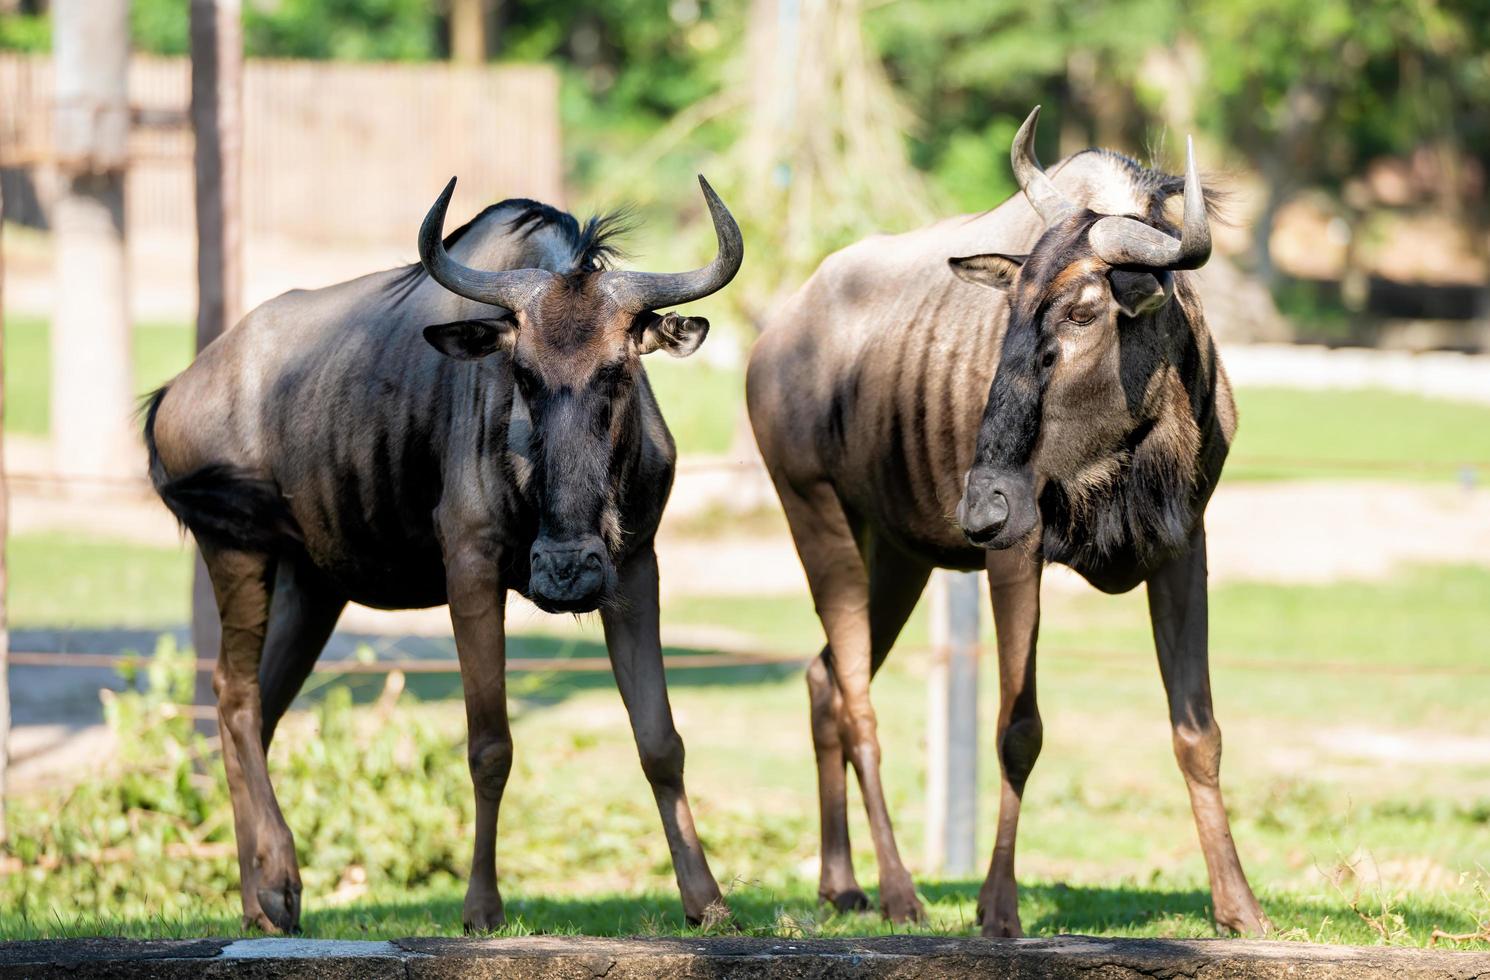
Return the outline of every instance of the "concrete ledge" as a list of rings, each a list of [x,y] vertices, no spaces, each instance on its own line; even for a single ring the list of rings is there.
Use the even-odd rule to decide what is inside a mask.
[[[654,978],[784,977],[793,980],[837,980],[841,978],[975,978],[1075,980],[1177,980],[1181,978],[1261,978],[1283,980],[1348,980],[1383,977],[1417,980],[1490,980],[1490,953],[1394,948],[1365,948],[1247,940],[1118,940],[1075,936],[1008,941],[917,936],[850,940],[702,939],[666,938],[627,939],[545,936],[505,939],[412,938],[387,942],[286,939],[137,941],[102,939],[0,943],[0,977],[247,977],[251,978],[346,977],[465,980],[476,978],[650,980]]]

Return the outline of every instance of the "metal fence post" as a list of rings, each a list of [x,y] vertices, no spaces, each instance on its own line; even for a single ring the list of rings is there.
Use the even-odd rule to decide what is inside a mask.
[[[980,588],[978,574],[939,571],[933,576],[931,630],[933,661],[928,682],[926,863],[929,869],[956,876],[972,874],[976,861],[975,846],[977,788],[978,724],[977,716]]]

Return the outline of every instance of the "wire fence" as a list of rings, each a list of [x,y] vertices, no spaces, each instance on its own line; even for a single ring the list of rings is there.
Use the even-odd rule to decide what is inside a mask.
[[[1212,669],[1319,674],[1353,674],[1425,677],[1490,677],[1490,664],[1426,665],[1411,663],[1367,663],[1338,660],[1305,661],[1279,656],[1232,656],[1212,650]],[[816,655],[737,650],[700,650],[687,654],[663,656],[666,670],[764,668],[805,668]],[[331,675],[459,674],[460,662],[454,658],[349,659],[336,658],[319,660],[312,670]],[[140,655],[26,651],[10,652],[10,666],[67,669],[98,669],[121,670],[143,666],[150,658]],[[1131,649],[1042,646],[1041,657],[1049,661],[1081,661],[1111,668],[1149,671],[1155,666],[1147,656]],[[605,656],[508,656],[506,671],[524,673],[603,673],[611,671],[611,661]],[[911,645],[901,655],[920,659],[935,652],[929,645]],[[196,658],[196,671],[209,673],[216,668],[215,658]],[[979,656],[990,652],[988,643],[979,646]]]

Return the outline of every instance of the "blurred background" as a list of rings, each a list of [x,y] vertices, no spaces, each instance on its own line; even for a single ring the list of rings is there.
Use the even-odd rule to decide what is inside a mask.
[[[745,227],[748,263],[731,288],[695,306],[715,327],[698,357],[647,365],[683,459],[659,545],[671,679],[700,824],[717,872],[749,928],[794,935],[878,930],[877,917],[828,916],[815,906],[817,805],[800,663],[823,642],[796,558],[743,417],[743,359],[773,310],[830,251],[865,236],[993,207],[1014,192],[1008,144],[1031,105],[1044,104],[1039,153],[1047,163],[1094,144],[1178,171],[1187,132],[1225,200],[1216,256],[1200,274],[1207,315],[1237,389],[1242,428],[1210,512],[1214,691],[1228,746],[1225,783],[1244,865],[1285,937],[1358,942],[1429,942],[1434,930],[1484,939],[1490,900],[1490,306],[1490,10],[1482,0],[1061,0],[1040,4],[978,0],[242,0],[239,124],[235,273],[199,298],[191,13],[203,0],[0,0],[0,188],[3,192],[4,413],[13,716],[0,934],[236,930],[231,821],[190,660],[192,552],[145,483],[133,405],[189,362],[203,332],[292,287],[316,287],[413,260],[417,224],[451,173],[461,177],[451,224],[504,197],[534,197],[583,215],[634,205],[628,264],[649,269],[693,267],[714,247],[693,174],[705,172]],[[392,613],[353,608],[275,747],[278,788],[301,851],[312,935],[457,929],[471,810],[446,613]],[[1028,789],[1020,856],[1026,929],[1159,935],[1206,932],[1205,875],[1177,772],[1141,594],[1104,598],[1056,570],[1047,576],[1041,676],[1046,749]],[[598,622],[548,617],[516,601],[510,616],[518,763],[503,811],[503,893],[523,928],[634,932],[681,928],[665,847],[605,663]],[[927,609],[919,610],[876,689],[893,814],[940,930],[970,928],[976,872],[946,866],[926,811],[929,695],[938,655]],[[977,854],[991,848],[997,784],[991,741],[997,678],[984,658]],[[857,799],[850,803],[865,883],[875,879]]]

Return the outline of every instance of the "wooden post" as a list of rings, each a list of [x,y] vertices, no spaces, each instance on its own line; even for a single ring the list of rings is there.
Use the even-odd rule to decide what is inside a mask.
[[[55,148],[60,190],[51,214],[54,237],[56,283],[52,338],[51,436],[55,471],[77,481],[130,475],[139,440],[133,424],[133,391],[125,245],[125,174],[128,150],[128,0],[56,0],[52,9],[55,81]]]
[[[484,64],[490,53],[488,33],[492,13],[490,0],[450,0],[449,26],[451,57],[454,62],[461,65],[478,66]]]
[[[975,846],[977,789],[978,726],[977,715],[980,587],[978,574],[937,571],[933,577],[931,631],[933,658],[928,683],[926,869],[960,877],[971,874],[976,863]]]
[[[240,0],[191,0],[190,23],[192,78],[190,111],[194,133],[195,203],[197,232],[198,312],[196,324],[196,346],[198,353],[236,321],[241,309],[242,28]],[[220,625],[212,588],[199,553],[196,557],[192,597],[192,643],[197,656],[216,656],[220,643]],[[195,705],[215,704],[210,675],[200,671],[196,673]],[[212,718],[198,718],[198,728],[210,732],[216,728]]]

